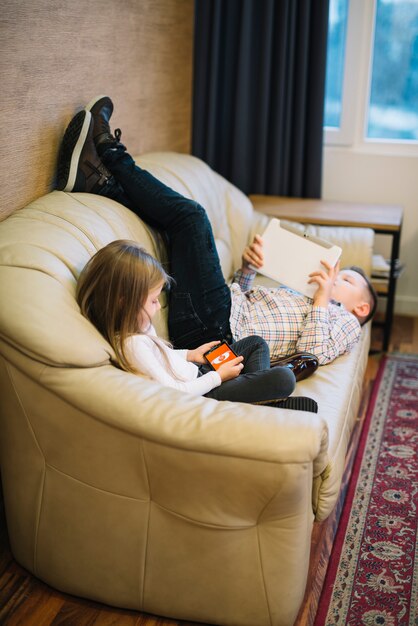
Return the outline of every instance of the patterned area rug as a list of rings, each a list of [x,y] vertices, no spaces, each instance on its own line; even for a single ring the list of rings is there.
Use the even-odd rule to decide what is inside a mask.
[[[417,535],[418,475],[418,356],[393,354],[383,359],[375,383],[332,553],[314,626],[418,626],[418,539]]]

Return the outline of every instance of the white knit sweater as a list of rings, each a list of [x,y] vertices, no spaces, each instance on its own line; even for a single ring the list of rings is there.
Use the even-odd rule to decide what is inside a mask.
[[[187,350],[174,350],[160,341],[158,347],[151,336],[156,337],[155,329],[152,325],[147,334],[132,335],[125,342],[126,354],[133,366],[142,374],[164,385],[196,395],[204,395],[222,383],[218,372],[212,371],[198,377],[199,369],[194,363],[187,361]],[[174,375],[168,370],[159,346],[163,349],[169,361]]]

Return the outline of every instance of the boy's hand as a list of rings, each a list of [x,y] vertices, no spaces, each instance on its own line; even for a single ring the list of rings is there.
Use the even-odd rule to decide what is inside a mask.
[[[322,260],[321,263],[325,269],[316,271],[309,274],[310,280],[308,280],[308,284],[314,283],[318,283],[318,288],[313,297],[313,305],[326,308],[330,302],[332,289],[336,278],[340,270],[340,264],[339,260],[333,268],[328,262]]]
[[[263,252],[263,241],[260,235],[256,234],[251,244],[245,248],[242,257],[242,264],[241,271],[244,273],[249,273],[255,271],[249,267],[251,265],[258,269],[262,267],[264,261]]]
[[[217,371],[221,378],[222,382],[236,378],[240,373],[244,366],[242,362],[244,357],[243,356],[239,356],[234,359],[226,362],[221,365],[217,370]]]
[[[207,364],[204,354],[213,347],[221,343],[218,339],[217,341],[214,341],[206,343],[193,350],[188,350],[187,355],[187,361],[200,364]]]

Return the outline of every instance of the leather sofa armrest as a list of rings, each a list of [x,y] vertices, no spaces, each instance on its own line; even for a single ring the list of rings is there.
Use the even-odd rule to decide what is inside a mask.
[[[312,463],[315,477],[327,467],[328,429],[326,422],[318,414],[251,404],[219,401],[178,391],[161,385],[144,377],[125,372],[109,364],[88,368],[57,368],[30,359],[10,345],[2,342],[2,353],[9,363],[52,394],[89,418],[128,435],[177,449],[279,464]]]
[[[157,383],[119,370],[111,365],[96,368],[59,370],[47,367],[43,369],[41,382],[52,391],[67,401],[74,402],[72,389],[78,388],[78,409],[114,428],[162,445],[189,451],[265,461],[271,463],[311,463],[315,465],[315,475],[326,467],[327,425],[319,415],[297,411],[240,403],[222,402],[164,387]]]

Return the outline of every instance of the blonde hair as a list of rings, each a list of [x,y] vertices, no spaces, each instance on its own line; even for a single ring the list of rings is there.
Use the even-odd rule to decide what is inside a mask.
[[[145,303],[150,291],[162,284],[169,284],[171,279],[158,261],[135,242],[128,240],[116,240],[99,250],[88,262],[81,273],[77,285],[76,298],[83,315],[88,318],[111,345],[115,353],[117,363],[123,370],[138,373],[128,360],[125,350],[125,341],[130,335],[141,333],[138,314]]]

